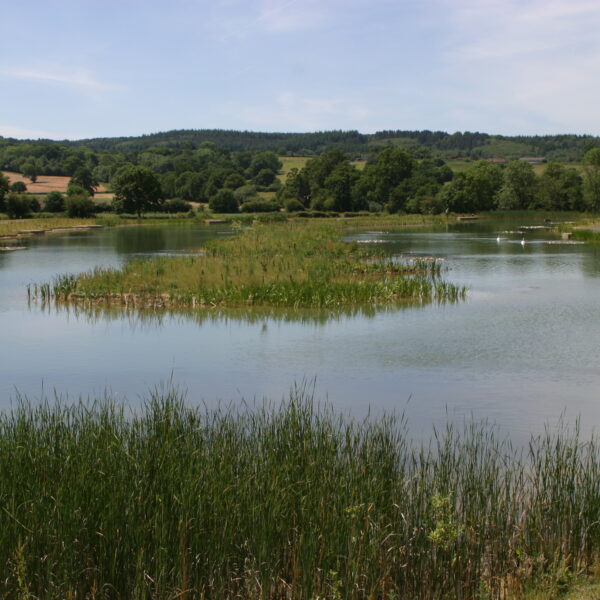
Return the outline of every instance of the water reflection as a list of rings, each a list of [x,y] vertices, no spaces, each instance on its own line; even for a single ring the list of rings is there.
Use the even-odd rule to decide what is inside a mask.
[[[31,311],[83,320],[89,324],[96,324],[103,321],[124,321],[132,327],[145,327],[154,328],[166,326],[174,322],[192,322],[199,326],[209,323],[225,323],[261,324],[266,322],[283,323],[292,323],[312,325],[324,325],[332,321],[337,322],[347,319],[360,318],[372,319],[379,315],[397,313],[401,311],[423,307],[433,302],[409,300],[392,306],[380,306],[340,307],[333,309],[310,309],[255,307],[233,308],[163,309],[137,309],[132,307],[85,303],[77,304],[54,301],[47,302],[30,300],[27,305]]]
[[[167,248],[167,239],[165,227],[151,227],[147,228],[133,227],[126,230],[122,228],[116,231],[114,238],[114,248],[120,254],[128,254],[150,252],[159,252]]]
[[[433,423],[445,423],[447,416],[489,418],[511,432],[531,433],[567,410],[568,419],[581,415],[585,428],[600,424],[600,405],[596,399],[600,384],[600,357],[596,349],[600,333],[600,245],[562,243],[558,235],[538,230],[526,232],[526,246],[522,246],[517,222],[483,222],[438,228],[432,231],[372,232],[351,235],[352,239],[378,242],[378,247],[393,256],[435,256],[445,259],[444,279],[470,288],[467,301],[456,304],[408,304],[398,307],[346,309],[332,311],[260,310],[133,312],[118,308],[35,305],[28,310],[25,290],[28,283],[49,281],[55,273],[86,271],[96,265],[116,267],[141,254],[183,252],[201,247],[204,241],[230,232],[227,227],[173,226],[116,229],[41,237],[24,241],[27,250],[0,254],[0,324],[5,350],[0,366],[0,403],[7,406],[16,388],[35,398],[41,387],[87,396],[107,389],[133,400],[161,380],[172,378],[189,392],[190,402],[236,401],[242,398],[283,397],[292,382],[317,376],[318,393],[338,408],[360,414],[371,411],[406,409],[412,432],[428,431]]]

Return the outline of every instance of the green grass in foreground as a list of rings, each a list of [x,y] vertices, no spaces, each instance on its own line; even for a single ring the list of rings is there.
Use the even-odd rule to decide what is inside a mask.
[[[293,391],[287,401],[248,408],[207,410],[187,408],[176,390],[157,391],[134,413],[108,400],[32,404],[21,399],[12,411],[0,413],[0,598],[175,599],[405,599],[445,599],[556,598],[573,587],[573,598],[592,598],[577,594],[573,584],[597,562],[600,538],[600,448],[594,439],[583,444],[575,430],[562,429],[533,438],[523,454],[497,437],[489,426],[473,424],[437,433],[427,445],[412,445],[401,418],[385,417],[353,421],[317,404],[302,389]]]
[[[97,269],[79,276],[59,276],[53,285],[36,286],[31,290],[35,296],[75,302],[88,301],[156,308],[246,306],[332,308],[351,305],[383,305],[397,303],[408,299],[454,301],[464,297],[465,289],[442,281],[439,277],[440,265],[435,261],[416,261],[409,264],[394,262],[375,249],[340,241],[341,229],[327,222],[299,221],[265,224],[255,223],[250,227],[240,229],[239,235],[206,243],[199,256],[175,258],[156,258],[129,263],[120,269]]]

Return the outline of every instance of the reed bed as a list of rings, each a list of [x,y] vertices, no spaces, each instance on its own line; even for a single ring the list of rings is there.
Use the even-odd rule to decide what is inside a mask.
[[[37,230],[38,231],[46,231],[56,229],[79,227],[94,225],[96,224],[96,220],[92,218],[84,219],[77,219],[62,217],[49,217],[45,218],[16,219],[12,220],[0,220],[0,237],[7,236],[14,236],[25,231]]]
[[[571,239],[578,241],[583,241],[587,242],[596,243],[600,242],[600,231],[596,230],[586,229],[572,229]]]
[[[176,389],[156,390],[135,412],[107,399],[69,404],[63,401],[31,403],[23,399],[0,417],[0,590],[1,598],[228,599],[475,599],[515,598],[527,587],[582,572],[597,561],[600,528],[600,458],[597,440],[580,441],[577,426],[534,437],[524,451],[515,450],[484,423],[435,433],[428,445],[412,445],[402,417],[386,416],[355,421],[315,402],[302,386],[280,403],[213,409],[188,408]]]
[[[302,308],[333,308],[346,305],[386,305],[411,299],[425,301],[456,301],[465,297],[466,289],[439,280],[440,266],[435,261],[397,262],[382,255],[380,250],[341,241],[339,230],[327,223],[297,222],[267,225],[255,223],[250,227],[240,227],[239,235],[226,239],[214,240],[203,246],[201,255],[172,258],[162,257],[131,262],[120,269],[98,269],[76,276],[67,275],[56,278],[54,283],[31,286],[30,297],[45,300],[103,302],[143,308],[186,307],[223,307],[264,306]]]

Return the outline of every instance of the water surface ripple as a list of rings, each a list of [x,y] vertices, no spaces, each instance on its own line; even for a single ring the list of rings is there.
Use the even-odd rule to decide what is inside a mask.
[[[207,239],[229,233],[226,228],[195,226],[167,226],[56,234],[26,240],[27,250],[0,253],[0,330],[4,339],[0,372],[0,407],[8,406],[18,391],[34,398],[57,391],[73,397],[109,393],[135,403],[150,387],[171,378],[187,391],[190,403],[238,402],[242,398],[282,398],[294,382],[316,378],[316,395],[353,414],[394,410],[406,412],[412,430],[418,438],[450,419],[488,418],[516,437],[540,431],[545,423],[554,423],[563,412],[570,421],[580,415],[585,432],[600,424],[600,356],[600,248],[587,244],[566,244],[546,231],[526,232],[523,246],[521,233],[510,233],[510,224],[474,224],[428,232],[396,233],[373,232],[352,236],[362,243],[376,242],[400,260],[409,255],[445,258],[445,278],[470,288],[467,302],[337,314],[260,311],[205,315],[165,314],[159,316],[116,313],[90,315],[76,311],[27,306],[26,285],[50,280],[53,274],[81,272],[97,265],[116,266],[136,256],[193,252]]]

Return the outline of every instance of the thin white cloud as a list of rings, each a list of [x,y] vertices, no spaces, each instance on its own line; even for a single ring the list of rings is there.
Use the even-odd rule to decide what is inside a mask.
[[[88,71],[80,69],[70,69],[63,67],[52,66],[47,68],[13,67],[2,70],[0,74],[5,77],[36,83],[65,86],[92,97],[96,99],[100,98],[105,93],[122,89],[122,87],[111,84],[101,81],[96,78]]]

